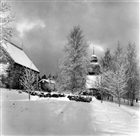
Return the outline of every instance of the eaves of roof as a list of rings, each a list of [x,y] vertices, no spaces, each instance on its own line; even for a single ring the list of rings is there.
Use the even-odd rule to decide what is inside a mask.
[[[2,46],[9,55],[14,61],[16,63],[23,66],[33,70],[39,73],[39,70],[37,68],[25,53],[21,48],[10,42],[5,42],[1,43]]]

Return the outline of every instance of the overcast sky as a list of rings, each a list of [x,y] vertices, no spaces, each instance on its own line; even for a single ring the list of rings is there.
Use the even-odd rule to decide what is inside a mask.
[[[13,34],[13,41],[20,46],[23,44],[24,51],[26,52],[29,57],[40,71],[42,76],[44,74],[55,73],[58,68],[58,63],[61,58],[63,54],[62,50],[67,41],[67,37],[69,33],[73,27],[79,25],[83,31],[83,34],[90,45],[89,50],[89,55],[93,54],[92,53],[92,48],[94,45],[95,53],[98,57],[103,56],[105,49],[109,48],[113,51],[119,41],[124,48],[128,45],[129,42],[135,43],[138,48],[139,44],[139,2],[115,2],[111,1],[107,2],[99,2],[95,1],[89,2],[83,2],[79,1],[75,2],[67,2],[63,1],[59,2],[53,1],[20,1],[16,2],[15,0],[10,2],[12,10],[16,15],[15,30]]]

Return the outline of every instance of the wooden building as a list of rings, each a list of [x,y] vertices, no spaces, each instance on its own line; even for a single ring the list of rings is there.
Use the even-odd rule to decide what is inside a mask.
[[[41,88],[42,90],[47,92],[51,92],[55,91],[56,87],[55,89],[56,81],[52,79],[47,78],[49,79],[41,79],[39,82],[39,83],[41,86]]]
[[[9,88],[11,83],[12,88],[21,89],[20,80],[19,82],[20,76],[25,72],[23,72],[25,68],[27,68],[33,71],[35,71],[34,72],[36,76],[36,81],[38,81],[38,76],[40,72],[39,71],[37,68],[21,48],[11,42],[5,41],[7,42],[4,42],[0,43],[0,87],[6,87],[6,84],[8,84],[8,86]],[[4,82],[6,83],[3,83],[3,78],[5,78],[9,76],[10,73],[11,75],[11,76],[10,80],[7,80],[8,83]]]

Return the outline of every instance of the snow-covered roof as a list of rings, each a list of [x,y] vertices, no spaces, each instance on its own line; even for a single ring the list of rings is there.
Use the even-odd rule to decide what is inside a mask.
[[[2,42],[1,44],[11,57],[14,61],[16,63],[29,68],[35,71],[39,72],[39,71],[35,65],[33,63],[24,52],[21,48],[18,47],[14,44],[10,42]]]
[[[38,82],[43,82],[44,83],[45,82],[53,84],[55,84],[55,81],[50,79],[42,79]]]
[[[94,54],[93,53],[91,57],[96,57],[96,58],[98,57]]]

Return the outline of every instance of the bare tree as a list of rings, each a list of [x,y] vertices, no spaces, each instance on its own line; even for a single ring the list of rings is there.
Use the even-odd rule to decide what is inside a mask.
[[[14,21],[15,17],[15,15],[11,12],[11,8],[8,2],[3,2],[0,0],[0,42],[2,42],[4,40],[10,41],[11,36],[12,38],[12,33],[13,29],[10,25],[10,23]]]
[[[74,28],[70,33],[68,37],[68,43],[65,47],[64,49],[65,55],[63,60],[60,66],[59,82],[62,90],[71,92],[72,93],[80,93],[86,89],[86,84],[87,66],[87,50],[88,46],[85,40],[83,34],[82,36],[82,31],[79,26],[78,27],[74,27]]]
[[[127,93],[126,86],[127,86],[127,82],[126,67],[125,57],[123,51],[123,50],[119,43],[118,44],[114,57],[113,64],[114,65],[113,70],[111,70],[105,73],[105,82],[107,86],[109,93],[113,96],[117,97],[119,106],[120,106],[120,100],[123,95]]]
[[[126,86],[127,86],[127,82],[126,67],[125,59],[123,55],[123,51],[119,43],[118,44],[114,57],[113,62],[112,64],[114,65],[113,68],[106,71],[107,70],[103,71],[102,70],[102,74],[101,78],[102,76],[100,83],[100,89],[102,89],[106,90],[106,92],[112,96],[117,98],[118,99],[118,103],[120,107],[120,100],[123,95],[127,93]]]
[[[119,71],[118,73],[113,71],[109,71],[104,74],[105,81],[106,87],[103,89],[106,89],[111,96],[112,94],[112,96],[117,98],[118,99],[118,103],[120,107],[120,100],[123,95],[127,93],[127,90],[125,90],[126,86],[126,77],[125,72],[123,66],[121,66]]]
[[[36,86],[36,75],[34,71],[28,68],[27,69],[26,67],[23,75],[20,80],[21,85],[25,88],[23,89],[26,89],[28,92],[29,96],[29,100],[30,100],[30,96],[31,92],[35,90]]]

